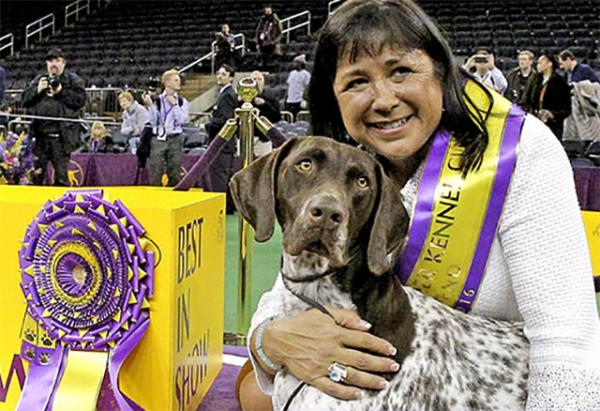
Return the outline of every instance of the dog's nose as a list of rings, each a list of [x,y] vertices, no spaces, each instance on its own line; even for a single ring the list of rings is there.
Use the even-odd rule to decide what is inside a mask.
[[[329,197],[317,197],[310,202],[308,209],[308,217],[312,223],[324,225],[326,227],[336,227],[343,223],[346,217],[343,207],[334,199],[328,196]]]

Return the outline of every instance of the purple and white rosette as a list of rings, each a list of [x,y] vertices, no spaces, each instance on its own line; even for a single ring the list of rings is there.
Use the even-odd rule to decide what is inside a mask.
[[[51,410],[53,396],[59,385],[69,350],[109,352],[108,369],[114,395],[121,410],[140,410],[139,406],[119,391],[118,373],[127,356],[142,338],[149,323],[149,300],[153,295],[154,254],[145,235],[145,230],[120,200],[111,203],[103,198],[102,190],[69,191],[56,201],[48,201],[28,227],[19,254],[22,290],[27,300],[27,313],[43,330],[45,339],[34,341],[30,334],[24,333],[22,357],[30,361],[30,371],[17,410]]]

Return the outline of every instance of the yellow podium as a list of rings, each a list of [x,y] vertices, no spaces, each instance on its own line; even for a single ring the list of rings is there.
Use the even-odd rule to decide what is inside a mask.
[[[139,187],[109,187],[102,190],[104,198],[113,201],[119,200],[143,227],[155,254],[153,292],[149,305],[149,325],[145,334],[124,362],[119,375],[118,386],[125,395],[144,409],[152,411],[183,410],[196,410],[222,366],[223,334],[225,218],[225,197],[221,194],[197,192],[175,192],[170,189]],[[11,411],[15,409],[24,386],[29,368],[21,353],[23,338],[22,328],[26,315],[27,301],[21,288],[20,252],[27,244],[23,244],[26,231],[44,205],[64,195],[69,189],[48,187],[0,186],[0,325],[0,411]]]
[[[588,211],[582,211],[582,214],[590,252],[592,263],[593,274],[597,281],[600,281],[600,212]]]

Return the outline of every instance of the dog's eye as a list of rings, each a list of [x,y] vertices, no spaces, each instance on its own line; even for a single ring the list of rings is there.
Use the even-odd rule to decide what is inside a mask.
[[[369,181],[367,177],[363,176],[362,176],[357,179],[357,185],[361,188],[367,188],[369,185]]]
[[[297,165],[298,169],[303,172],[307,172],[312,170],[312,165],[313,167],[312,161],[308,160],[301,160]]]

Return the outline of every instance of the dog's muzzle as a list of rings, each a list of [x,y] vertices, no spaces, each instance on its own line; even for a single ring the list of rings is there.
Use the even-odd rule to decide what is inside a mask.
[[[314,253],[330,260],[336,266],[341,265],[347,256],[348,227],[349,213],[347,208],[338,196],[328,193],[321,193],[313,196],[306,201],[290,230],[285,234],[284,245],[287,252],[292,255],[298,255],[304,251]]]

